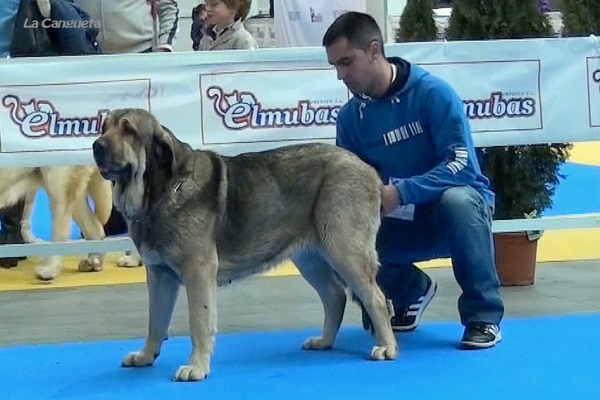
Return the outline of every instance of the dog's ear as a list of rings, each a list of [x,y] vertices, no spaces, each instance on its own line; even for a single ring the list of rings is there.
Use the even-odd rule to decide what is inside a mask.
[[[155,154],[160,164],[169,169],[172,174],[175,173],[177,166],[177,162],[174,145],[174,138],[162,126],[158,125],[157,129],[153,137]]]
[[[137,133],[139,132],[139,128],[136,120],[137,119],[130,116],[124,116],[120,121],[120,126],[123,131],[129,133]]]

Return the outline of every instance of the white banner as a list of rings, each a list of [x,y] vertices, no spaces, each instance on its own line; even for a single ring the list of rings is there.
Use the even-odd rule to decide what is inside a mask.
[[[18,133],[10,135],[10,139],[5,139],[0,142],[1,152],[16,152],[39,151],[41,147],[44,151],[67,150],[88,150],[96,138],[109,109],[129,107],[142,108],[150,111],[150,80],[140,80],[129,80],[97,82],[66,82],[62,84],[44,85],[16,85],[1,89],[0,100],[5,112],[0,113],[0,127],[6,127],[4,138],[10,132]],[[65,91],[69,92],[68,96],[64,95]]]
[[[275,29],[275,38],[278,47],[321,46],[323,36],[330,25],[341,13],[348,11],[357,11],[366,12],[366,0],[278,0],[275,5],[274,9]]]
[[[143,108],[151,111],[183,141],[195,148],[209,148],[227,155],[248,151],[258,151],[287,144],[314,141],[334,142],[337,112],[350,95],[327,62],[324,50],[320,46],[308,48],[198,53],[105,55],[101,56],[0,60],[0,166],[53,165],[92,162],[90,146],[108,109],[127,107]],[[448,81],[462,98],[465,112],[470,119],[476,146],[514,144],[587,141],[600,140],[600,52],[591,38],[562,38],[556,39],[398,44],[386,46],[388,56],[401,56]]]
[[[540,87],[540,60],[513,60],[515,61],[483,62],[477,62],[426,64],[420,65],[429,71],[443,78],[453,86],[463,100],[465,111],[471,122],[471,126],[474,133],[518,131],[534,131],[542,129],[542,117]]]
[[[316,141],[335,137],[335,124],[339,108],[348,101],[350,95],[346,87],[336,79],[336,74],[331,68],[323,69],[268,70],[262,71],[202,75],[201,80],[201,88],[203,108],[202,117],[202,145],[240,144],[264,142],[283,142],[291,140]],[[278,91],[273,89],[286,87],[290,89]],[[297,80],[295,85],[289,84]]]
[[[600,128],[600,56],[592,57],[587,58],[588,86],[588,93],[589,101],[588,105],[589,121],[590,127],[596,128]]]

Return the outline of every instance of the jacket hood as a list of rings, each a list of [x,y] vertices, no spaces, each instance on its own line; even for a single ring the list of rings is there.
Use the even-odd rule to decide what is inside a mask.
[[[367,102],[372,101],[378,101],[388,99],[391,97],[397,97],[413,86],[425,76],[430,73],[422,68],[412,64],[405,60],[399,57],[391,57],[387,60],[396,66],[398,72],[396,78],[388,90],[386,94],[379,98],[375,98],[362,94],[355,96],[359,99]]]

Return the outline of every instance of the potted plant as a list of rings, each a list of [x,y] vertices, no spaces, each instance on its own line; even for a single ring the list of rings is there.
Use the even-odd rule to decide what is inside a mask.
[[[537,216],[552,205],[552,198],[561,177],[560,167],[568,158],[571,145],[566,143],[488,147],[479,149],[482,169],[485,175],[490,179],[492,188],[496,194],[496,204],[495,219],[518,219]],[[455,0],[447,34],[449,40],[512,39],[553,36],[552,28],[547,18],[540,10],[539,0]],[[524,232],[495,234],[496,262],[500,280],[502,285],[528,285],[534,283],[537,248],[537,243],[540,233]]]
[[[552,200],[560,179],[565,177],[560,173],[560,166],[568,159],[571,144],[554,143],[545,145],[528,145],[479,148],[482,168],[485,175],[489,178],[496,197],[495,219],[501,220],[529,218],[535,218],[552,206]],[[497,233],[494,236],[496,251],[496,263],[502,285],[528,285],[534,282],[537,251],[537,240],[541,235],[541,231],[531,232]]]

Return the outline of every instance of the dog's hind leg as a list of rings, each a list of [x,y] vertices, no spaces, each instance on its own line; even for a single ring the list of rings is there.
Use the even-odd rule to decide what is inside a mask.
[[[398,345],[393,332],[385,296],[376,282],[376,278],[379,267],[378,255],[376,249],[376,238],[380,223],[379,213],[381,193],[378,187],[374,187],[372,191],[362,190],[367,179],[349,187],[334,184],[322,186],[328,190],[324,191],[314,208],[314,224],[318,239],[325,251],[324,255],[326,259],[361,302],[369,315],[373,324],[375,337],[377,345],[371,350],[371,358],[376,360],[395,359],[398,353]]]
[[[85,239],[92,240],[97,240],[104,239],[105,235],[103,225],[96,215],[91,209],[86,196],[85,195],[80,197],[73,210],[73,218],[80,228]],[[104,254],[96,253],[91,253],[87,258],[83,259],[79,262],[78,269],[81,272],[101,271],[103,267]]]
[[[23,214],[20,225],[21,235],[26,243],[34,243],[39,241],[33,234],[31,227],[31,219],[33,210],[33,206],[35,198],[36,193],[30,193],[25,195],[24,200],[24,205]]]
[[[371,358],[376,360],[395,359],[398,353],[398,345],[391,326],[389,313],[385,296],[375,281],[378,263],[375,251],[359,247],[352,248],[340,245],[337,240],[329,249],[332,264],[337,272],[347,284],[352,292],[357,296],[370,317],[374,328],[374,333],[377,344],[371,351]],[[343,238],[337,238],[344,242]]]
[[[72,211],[78,194],[74,193],[74,189],[71,185],[72,174],[70,172],[70,167],[50,167],[41,169],[43,185],[48,195],[52,221],[52,242],[65,242],[71,239],[72,231]],[[46,281],[53,280],[58,274],[62,266],[63,257],[56,255],[45,258],[40,264],[35,267],[34,272],[37,278]]]
[[[347,298],[344,285],[341,281],[339,277],[323,257],[316,252],[310,251],[306,251],[293,258],[294,262],[301,274],[307,281],[317,292],[322,302],[324,310],[324,319],[323,330],[321,336],[309,338],[303,343],[303,349],[330,349],[333,345],[342,322]]]

